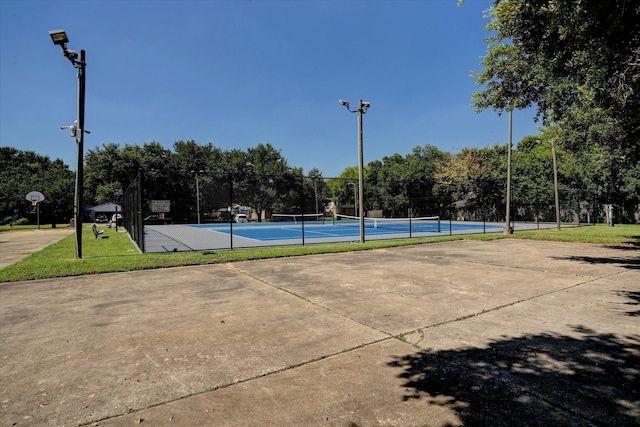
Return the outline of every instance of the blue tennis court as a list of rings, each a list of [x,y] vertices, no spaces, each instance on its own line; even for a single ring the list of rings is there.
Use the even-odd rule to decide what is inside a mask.
[[[240,236],[249,239],[264,241],[271,241],[297,239],[301,239],[304,231],[304,239],[311,239],[344,238],[344,237],[359,238],[360,232],[359,222],[355,221],[345,224],[337,225],[330,221],[325,223],[308,222],[300,223],[274,222],[235,224],[231,227],[227,224],[211,224],[189,225],[194,228],[205,229]],[[454,231],[469,231],[482,232],[484,228],[482,223],[452,223],[450,228],[449,222],[440,222],[434,221],[428,224],[411,224],[407,222],[396,224],[365,224],[365,235],[378,238],[391,236],[408,237],[409,235],[429,233],[448,234],[450,229]],[[501,228],[502,224],[495,226]]]
[[[283,222],[195,224],[144,225],[145,243],[144,252],[163,252],[200,251],[277,246],[359,241],[360,235],[359,221],[311,221],[299,222],[283,221]],[[445,221],[432,220],[409,223],[407,219],[388,223],[383,220],[365,221],[365,240],[372,240],[482,233],[502,232],[504,223]],[[536,228],[535,223],[515,225],[518,230]]]

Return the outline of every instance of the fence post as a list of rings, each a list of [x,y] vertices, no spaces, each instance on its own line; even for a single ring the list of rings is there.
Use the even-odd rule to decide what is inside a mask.
[[[231,214],[231,208],[233,204],[233,179],[231,175],[229,174],[228,178],[229,190],[229,203],[228,207],[229,211],[229,217],[230,223],[229,221],[230,233],[230,250],[233,250],[233,218]]]
[[[300,185],[300,192],[301,214],[302,212],[301,221],[302,244],[303,247],[305,244],[305,226],[304,207],[304,203],[305,199],[304,194],[304,176],[301,176]]]
[[[142,186],[142,170],[140,170],[137,178],[136,205],[136,216],[133,220],[135,224],[137,222],[135,227],[135,231],[138,235],[136,240],[138,241],[142,252],[145,253],[146,249],[145,240],[144,227],[142,219],[142,199],[143,195]],[[117,215],[116,217],[116,224],[117,222]]]

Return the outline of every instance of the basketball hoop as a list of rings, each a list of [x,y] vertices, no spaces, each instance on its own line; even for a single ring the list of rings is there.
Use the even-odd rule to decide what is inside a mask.
[[[27,201],[31,201],[33,207],[36,211],[37,213],[37,217],[38,229],[40,229],[40,208],[38,203],[44,200],[46,198],[45,197],[41,192],[37,191],[31,191],[26,195],[26,199]]]
[[[29,192],[26,196],[26,200],[31,201],[32,205],[36,207],[38,203],[43,201],[45,198],[43,194],[41,192],[37,191],[31,191],[33,192]]]

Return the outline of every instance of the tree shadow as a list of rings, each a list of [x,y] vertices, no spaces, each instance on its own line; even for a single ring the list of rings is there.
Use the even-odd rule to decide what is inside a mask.
[[[407,393],[403,399],[423,399],[430,403],[448,407],[455,412],[464,426],[625,426],[640,425],[640,336],[617,336],[613,334],[601,334],[581,326],[574,326],[575,336],[546,333],[503,339],[492,343],[486,348],[473,348],[461,350],[424,351],[392,360],[388,365],[405,369],[400,377],[406,380]]]
[[[629,269],[640,269],[640,257],[636,258],[610,257],[602,257],[580,256],[567,256],[565,257],[553,257],[554,259],[561,260],[565,260],[583,262],[591,264],[615,264],[619,265],[624,268]]]
[[[610,248],[622,250],[635,250],[633,251],[640,249],[640,236],[623,236],[626,238],[632,240],[631,242],[620,245],[607,245],[607,248]]]
[[[632,291],[618,291],[618,295],[625,297],[632,301],[624,303],[625,305],[634,306],[635,310],[629,310],[626,314],[633,317],[640,317],[640,309],[636,306],[640,306],[640,292]]]

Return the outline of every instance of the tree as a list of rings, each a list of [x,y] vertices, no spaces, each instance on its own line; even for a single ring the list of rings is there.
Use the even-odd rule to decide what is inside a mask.
[[[553,127],[557,144],[577,153],[585,149],[588,153],[595,144],[612,155],[600,167],[611,172],[608,183],[599,198],[621,203],[638,202],[637,182],[626,172],[634,170],[640,159],[640,152],[637,148],[640,137],[640,2],[623,0],[497,0],[490,12],[491,20],[486,28],[493,33],[488,39],[488,52],[482,63],[483,71],[473,74],[478,84],[485,88],[471,97],[478,111],[491,108],[499,112],[530,107],[536,108],[545,125]]]
[[[21,218],[27,218],[33,222],[36,218],[31,204],[24,197],[31,191],[40,191],[45,196],[45,200],[40,207],[40,217],[41,223],[50,222],[54,227],[56,223],[66,222],[72,213],[73,209],[75,174],[60,159],[50,160],[48,156],[43,156],[31,151],[23,151],[10,147],[0,147],[0,192],[0,222],[9,217],[14,219]]]
[[[291,183],[290,169],[285,158],[270,143],[264,144],[260,143],[256,147],[247,149],[246,162],[246,171],[247,199],[242,201],[255,209],[260,222],[263,211],[272,211],[276,208],[283,209],[292,209],[297,203],[288,197],[281,198],[281,195],[286,194],[290,196]],[[301,169],[297,172],[301,176]],[[278,206],[274,205],[279,202]]]
[[[125,188],[137,177],[142,165],[143,149],[136,145],[128,144],[121,148],[119,144],[109,143],[102,146],[89,149],[85,156],[85,191],[84,198],[87,204],[99,204],[119,201]]]
[[[341,172],[337,178],[330,179],[327,184],[331,192],[331,198],[338,208],[346,204],[351,205],[353,202],[354,210],[356,205],[356,194],[358,194],[358,190],[357,186],[359,181],[358,168],[357,166],[348,166]],[[368,169],[366,166],[364,172],[365,178],[365,182],[368,182]]]
[[[501,152],[505,151],[503,146],[496,146],[491,149],[487,148],[482,149],[466,148],[456,155],[450,155],[446,161],[441,160],[437,162],[435,176],[438,181],[438,191],[444,196],[445,204],[459,202],[465,206],[460,206],[464,211],[472,213],[490,204],[489,200],[493,200],[498,190],[496,183],[504,177],[503,172],[504,168],[500,160]]]
[[[313,168],[307,173],[307,179],[304,180],[304,187],[305,213],[324,213],[327,202],[331,199],[331,191],[328,186],[319,169]]]
[[[368,209],[382,209],[386,217],[408,216],[410,208],[413,216],[428,215],[435,211],[435,202],[433,196],[433,188],[436,182],[434,175],[437,162],[445,158],[446,154],[430,144],[422,147],[418,146],[413,148],[412,152],[403,156],[397,153],[383,157],[382,161],[376,161],[370,162],[366,169],[367,171],[365,183],[365,203]]]
[[[518,0],[498,0],[490,11],[491,21],[486,28],[495,33],[488,38],[488,53],[483,62],[484,72],[473,74],[480,85],[486,85],[486,89],[473,95],[473,99],[479,111],[491,107],[499,111],[536,105],[539,113],[555,121],[575,107],[608,108],[620,116],[638,123],[640,110],[640,69],[637,64],[640,60],[640,3],[623,0],[534,0],[525,2]]]

